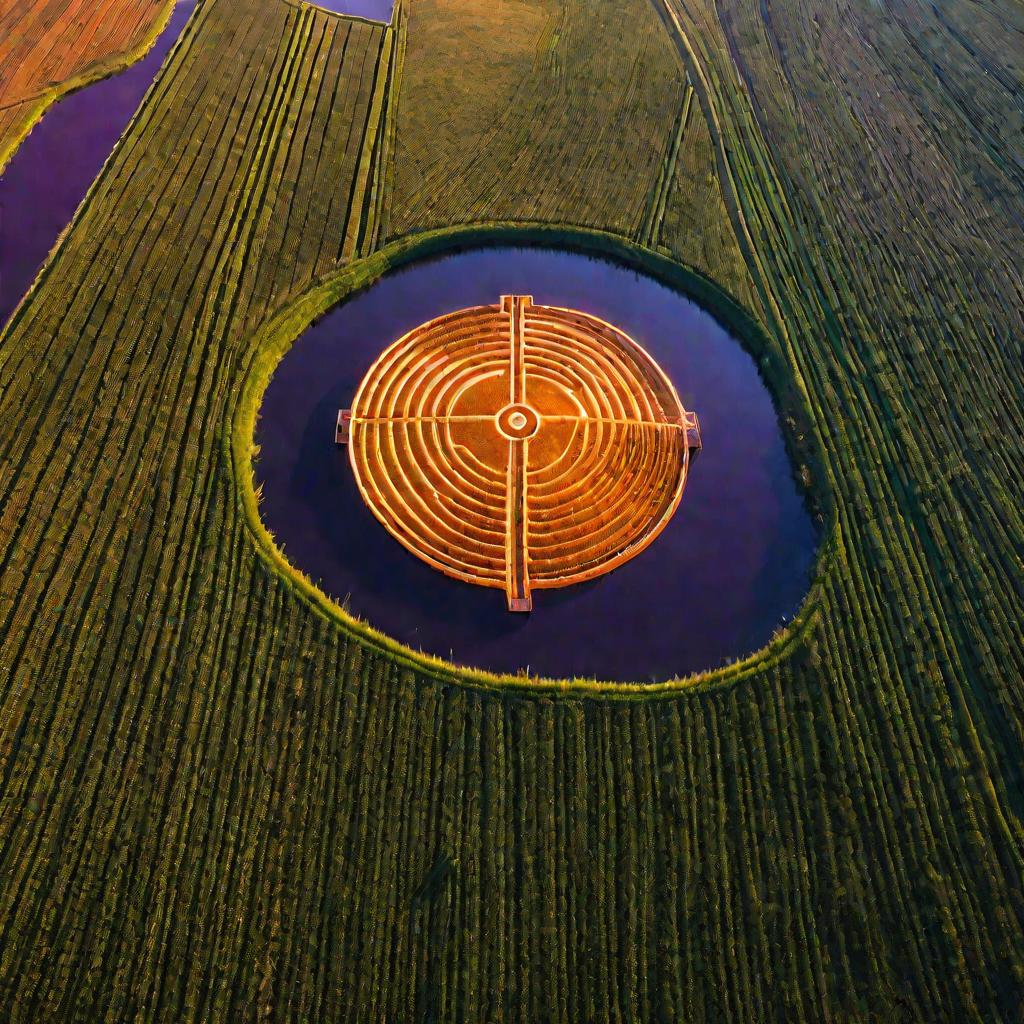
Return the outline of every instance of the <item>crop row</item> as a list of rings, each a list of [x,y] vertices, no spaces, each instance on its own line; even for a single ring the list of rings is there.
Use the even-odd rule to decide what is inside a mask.
[[[206,0],[65,240],[0,342],[0,1006],[11,1020],[581,1020],[1014,1021],[1022,985],[1021,811],[1020,468],[1012,444],[1024,412],[1019,372],[1020,259],[1012,139],[995,121],[1014,104],[992,17],[967,17],[979,5],[779,5],[695,0],[465,5],[416,0],[386,29],[279,2]],[[825,458],[806,467],[826,512],[827,544],[815,613],[787,656],[744,667],[742,679],[649,700],[541,697],[463,688],[373,647],[317,611],[255,551],[224,449],[258,325],[317,279],[386,238],[429,224],[526,219],[611,228],[716,276],[762,318],[773,343],[762,364],[773,383],[791,379],[784,406],[793,430],[814,435]],[[938,77],[917,48],[924,23],[950,63]]]
[[[984,447],[974,443],[974,421],[1021,412],[1007,410],[1008,355],[994,344],[993,327],[1006,322],[1020,278],[981,255],[1015,246],[1013,230],[980,188],[972,197],[960,161],[981,161],[975,180],[997,177],[982,148],[948,129],[938,136],[935,108],[928,123],[914,110],[926,85],[936,105],[935,80],[902,39],[884,38],[893,28],[866,9],[850,20],[810,3],[787,19],[765,18],[765,9],[736,2],[717,12],[698,3],[672,3],[681,54],[702,71],[703,101],[717,139],[735,226],[783,350],[806,391],[815,426],[828,452],[829,485],[838,501],[839,558],[822,619],[834,623],[828,653],[849,679],[852,701],[883,712],[889,739],[887,812],[902,810],[908,778],[921,790],[922,818],[901,853],[929,863],[927,895],[892,919],[911,929],[922,989],[906,999],[922,1017],[945,1013],[988,1019],[1010,1012],[1019,966],[1001,953],[1019,921],[1016,808],[1020,777],[1011,753],[1019,742],[1022,652],[1012,554],[1018,476],[991,430]],[[967,466],[982,468],[990,459],[999,464],[999,491],[970,494],[960,483]],[[964,935],[973,935],[972,959],[960,955]],[[989,845],[982,869],[978,847],[982,834]],[[950,353],[951,325],[957,325],[956,358]],[[967,302],[962,279],[979,286]],[[791,94],[777,89],[779,80],[795,83]],[[940,977],[930,972],[940,961],[950,964]],[[945,879],[962,887],[952,899]]]
[[[373,172],[381,118],[372,116],[375,83],[388,77],[383,55],[392,31],[306,8],[213,2],[203,3],[135,122],[30,296],[13,318],[0,349],[3,400],[19,410],[0,440],[0,517],[4,521],[0,571],[0,725],[3,967],[0,999],[8,1019],[122,1019],[150,1011],[180,1019],[231,995],[218,984],[214,949],[230,950],[247,980],[234,996],[246,1006],[258,1005],[266,958],[276,942],[270,869],[245,915],[219,913],[224,893],[251,891],[254,867],[278,855],[266,827],[289,813],[287,803],[254,785],[267,769],[238,761],[269,756],[253,736],[271,721],[277,673],[292,665],[309,627],[275,621],[285,589],[242,556],[248,545],[221,456],[220,431],[245,351],[245,323],[264,319],[270,305],[336,262],[364,209],[349,200]],[[198,974],[185,969],[199,921],[183,910],[192,902],[213,913]],[[211,625],[215,621],[249,623],[251,642]],[[245,714],[217,717],[228,705]]]

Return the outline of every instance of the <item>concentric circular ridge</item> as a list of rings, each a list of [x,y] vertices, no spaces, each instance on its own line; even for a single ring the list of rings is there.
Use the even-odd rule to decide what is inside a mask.
[[[388,531],[416,556],[446,574],[466,582],[505,589],[510,610],[530,610],[532,589],[567,586],[606,573],[646,548],[676,512],[700,438],[696,414],[684,410],[670,381],[644,350],[614,326],[581,311],[533,304],[531,296],[509,295],[497,304],[454,311],[415,328],[384,351],[364,377],[349,411],[340,412],[338,439],[348,441],[352,470],[364,501]]]

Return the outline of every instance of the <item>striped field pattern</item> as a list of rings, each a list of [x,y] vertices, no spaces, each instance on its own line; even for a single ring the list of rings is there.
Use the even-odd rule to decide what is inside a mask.
[[[0,340],[0,1009],[9,1021],[538,1021],[1019,1022],[1024,985],[1021,741],[1024,737],[1021,311],[1024,307],[1020,131],[1022,17],[1014,3],[724,0],[404,0],[387,28],[276,0],[204,0],[69,233]],[[802,628],[786,649],[654,698],[468,687],[370,644],[312,605],[256,551],[228,450],[239,394],[256,358],[256,330],[314,282],[408,231],[457,223],[530,220],[607,230],[696,266],[741,299],[765,326],[764,374],[777,386],[796,452],[805,433],[823,454],[798,465],[824,511],[822,568]]]

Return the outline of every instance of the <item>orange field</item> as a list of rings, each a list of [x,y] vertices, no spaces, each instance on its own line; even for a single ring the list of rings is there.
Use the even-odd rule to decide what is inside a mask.
[[[156,37],[173,7],[173,0],[0,0],[0,170],[48,105],[68,91],[140,57]]]

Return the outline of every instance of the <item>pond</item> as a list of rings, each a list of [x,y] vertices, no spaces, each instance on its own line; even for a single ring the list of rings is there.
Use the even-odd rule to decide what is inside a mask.
[[[499,247],[474,249],[413,264],[391,274],[336,308],[302,334],[278,366],[265,393],[256,430],[256,480],[262,487],[261,516],[290,561],[356,615],[404,644],[472,667],[561,678],[578,676],[621,681],[659,681],[722,665],[757,650],[793,614],[807,591],[818,537],[797,485],[772,400],[751,357],[727,331],[693,301],[651,278],[610,262],[559,249]],[[498,301],[499,294],[532,294],[536,302],[584,310],[619,327],[652,355],[676,387],[683,405],[700,416],[703,450],[693,466],[679,510],[650,547],[609,574],[577,586],[535,592],[531,615],[509,614],[502,592],[451,580],[408,553],[373,516],[356,489],[346,450],[333,444],[337,411],[350,406],[359,383],[380,352],[402,334],[442,313]]]

